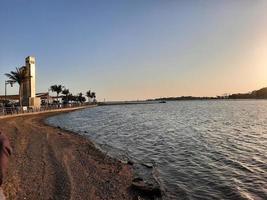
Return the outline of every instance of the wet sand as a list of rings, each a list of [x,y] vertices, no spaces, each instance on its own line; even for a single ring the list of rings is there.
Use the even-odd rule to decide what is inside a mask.
[[[68,199],[76,200],[99,199],[114,199],[118,200],[127,199],[138,199],[130,190],[133,177],[133,171],[131,166],[120,162],[107,156],[94,147],[93,143],[83,137],[70,132],[65,131],[58,128],[54,128],[44,124],[43,120],[47,117],[57,114],[56,112],[33,115],[22,116],[0,119],[0,131],[6,133],[10,140],[13,150],[13,154],[10,159],[9,169],[3,185],[4,192],[8,200],[17,200],[28,199],[32,200],[41,199],[61,200]]]

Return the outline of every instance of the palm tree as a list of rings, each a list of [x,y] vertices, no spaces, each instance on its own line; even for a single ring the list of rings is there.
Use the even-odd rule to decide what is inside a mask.
[[[90,102],[91,97],[92,99],[91,94],[92,96],[91,90],[90,90],[86,92],[86,96],[88,97],[88,102]]]
[[[16,68],[16,71],[12,71],[9,73],[4,74],[9,78],[9,83],[18,83],[19,85],[19,103],[21,108],[22,106],[22,92],[23,84],[32,77],[27,74],[26,68],[27,67],[23,66],[19,68]]]
[[[50,89],[52,92],[56,92],[57,94],[57,101],[59,104],[58,96],[59,98],[59,95],[62,91],[64,87],[61,85],[52,85],[50,88]]]
[[[96,94],[97,93],[93,92],[91,94],[92,99],[93,97],[93,102],[96,102]]]
[[[81,103],[85,102],[86,100],[84,96],[83,98],[83,94],[80,92],[77,97],[77,100]]]
[[[66,88],[62,91],[62,95],[63,93],[65,95],[65,99],[68,104],[69,101],[69,97],[70,93],[68,88],[67,90]]]

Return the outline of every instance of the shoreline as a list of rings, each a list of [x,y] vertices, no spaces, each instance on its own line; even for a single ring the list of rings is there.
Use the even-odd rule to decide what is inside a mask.
[[[13,154],[10,159],[9,169],[3,185],[3,189],[7,199],[41,199],[73,199],[137,199],[137,194],[132,190],[133,170],[131,165],[125,164],[114,158],[107,156],[97,148],[89,139],[77,134],[47,125],[43,121],[48,117],[62,113],[70,112],[77,109],[55,111],[43,113],[33,113],[20,116],[9,116],[4,118],[0,118],[0,131],[4,132],[9,138],[13,149]]]

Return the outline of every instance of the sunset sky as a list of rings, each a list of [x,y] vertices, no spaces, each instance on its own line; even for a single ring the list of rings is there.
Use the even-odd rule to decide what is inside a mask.
[[[92,89],[97,93],[98,100],[131,100],[170,96],[192,95],[197,96],[214,96],[226,93],[246,92],[267,86],[267,0],[224,0],[220,1],[210,0],[120,0],[93,1],[85,0],[0,0],[0,94],[4,94],[5,73],[23,65],[26,56],[31,55],[36,56],[37,70],[37,92],[46,92],[52,84],[63,84],[74,94]],[[18,87],[8,88],[9,94],[14,94],[18,92]]]

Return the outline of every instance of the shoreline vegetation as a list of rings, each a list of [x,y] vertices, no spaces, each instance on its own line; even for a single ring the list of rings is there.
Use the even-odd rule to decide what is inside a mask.
[[[69,109],[58,111],[37,113],[33,114],[0,118],[0,131],[4,132],[9,138],[13,149],[13,154],[10,159],[9,169],[3,185],[3,189],[7,199],[13,200],[20,199],[52,199],[114,199],[118,200],[127,199],[155,199],[161,196],[159,186],[151,188],[145,184],[141,177],[136,177],[133,164],[130,160],[126,163],[110,157],[95,147],[93,143],[83,136],[67,131],[63,130],[59,127],[52,127],[43,122],[47,117],[72,111]]]

